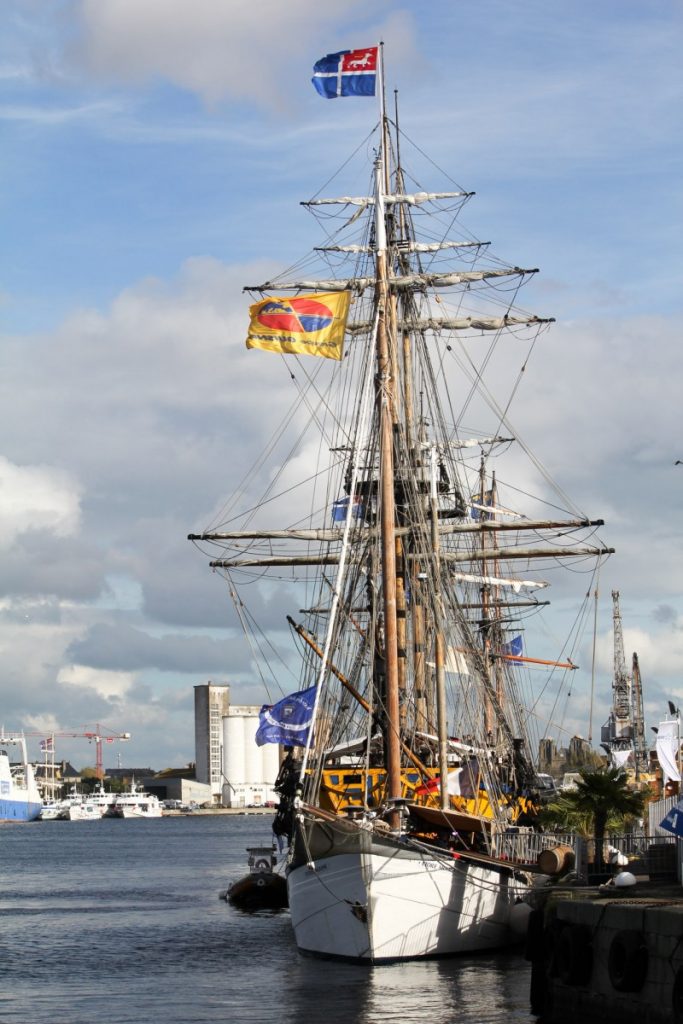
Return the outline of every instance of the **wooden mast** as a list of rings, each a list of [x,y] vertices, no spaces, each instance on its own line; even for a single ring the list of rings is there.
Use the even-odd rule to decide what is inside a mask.
[[[430,450],[430,497],[432,554],[434,570],[434,579],[435,661],[438,752],[440,775],[440,807],[445,810],[449,807],[448,778],[448,749],[445,662],[445,650],[441,578],[441,569],[438,527],[438,503],[436,473],[436,449],[433,444]]]
[[[385,751],[387,774],[387,798],[392,801],[401,797],[401,755],[399,731],[399,703],[396,576],[395,509],[393,441],[393,410],[395,399],[389,343],[389,299],[385,205],[387,161],[387,127],[384,104],[383,46],[380,46],[381,152],[375,168],[376,214],[375,231],[376,253],[376,297],[378,324],[376,345],[377,359],[376,401],[380,435],[380,450],[379,485],[382,580],[384,630],[385,710],[386,714]],[[397,829],[401,823],[398,808],[392,808],[387,817],[392,828]]]

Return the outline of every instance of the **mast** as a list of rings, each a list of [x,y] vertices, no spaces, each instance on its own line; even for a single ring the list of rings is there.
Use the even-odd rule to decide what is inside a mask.
[[[447,809],[449,805],[448,782],[448,747],[445,668],[445,650],[443,622],[443,605],[441,589],[441,566],[437,525],[438,519],[438,500],[437,483],[436,448],[433,444],[430,451],[431,467],[430,493],[432,520],[432,547],[434,562],[435,604],[435,662],[437,719],[440,783],[440,804],[442,809]]]
[[[380,44],[381,151],[375,169],[375,230],[376,252],[377,359],[376,402],[380,433],[380,477],[379,481],[381,556],[383,587],[385,702],[386,722],[385,731],[385,750],[387,774],[387,796],[390,801],[401,798],[401,755],[399,729],[399,682],[397,625],[395,511],[393,443],[393,412],[395,405],[395,383],[389,346],[389,298],[385,209],[384,197],[387,190],[387,126],[384,105],[383,45]],[[400,820],[398,809],[394,808],[388,817],[391,828],[398,828]]]

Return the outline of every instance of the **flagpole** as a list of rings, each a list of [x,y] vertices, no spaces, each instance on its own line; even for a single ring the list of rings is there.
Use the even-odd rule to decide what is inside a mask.
[[[384,190],[385,193],[389,192],[389,178],[387,152],[388,154],[387,133],[385,85],[384,62],[384,44],[381,40],[378,45],[379,98],[380,118],[380,129],[381,133],[380,142],[380,157],[383,170]]]

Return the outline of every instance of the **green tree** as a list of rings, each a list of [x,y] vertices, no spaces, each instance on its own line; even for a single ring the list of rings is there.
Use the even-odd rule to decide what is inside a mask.
[[[622,823],[626,817],[641,816],[644,809],[645,795],[628,788],[626,774],[618,768],[583,769],[575,789],[563,795],[563,800],[577,812],[589,815],[592,824],[595,847],[595,870],[599,873],[604,869],[603,848],[608,821],[616,819]]]
[[[587,812],[578,810],[573,802],[568,799],[568,794],[560,794],[554,801],[543,806],[538,815],[539,824],[546,831],[562,833],[574,833],[585,839],[592,838],[592,818]]]

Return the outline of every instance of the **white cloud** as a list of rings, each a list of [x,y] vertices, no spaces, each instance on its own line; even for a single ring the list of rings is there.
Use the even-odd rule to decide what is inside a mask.
[[[68,124],[75,121],[99,121],[103,118],[120,114],[122,110],[120,103],[111,101],[95,102],[74,106],[55,106],[11,105],[7,104],[0,106],[0,120],[23,122],[39,125],[52,125],[56,126]]]
[[[70,664],[60,669],[57,676],[57,683],[93,691],[107,700],[123,698],[128,694],[134,684],[135,678],[132,673],[111,671],[102,669],[94,669],[87,666]]]
[[[78,532],[81,520],[81,488],[72,475],[63,470],[48,466],[16,465],[0,454],[0,546],[9,547],[20,534],[38,529],[60,537],[72,536]]]
[[[283,72],[293,60],[310,58],[311,43],[325,25],[332,26],[340,20],[340,12],[332,6],[322,5],[315,0],[260,0],[251,4],[209,0],[144,0],[82,0],[82,15],[85,31],[83,60],[92,72],[121,81],[137,82],[162,77],[198,94],[211,103],[226,97],[270,104],[281,100]],[[360,0],[348,0],[343,12],[345,18],[351,17],[355,10],[367,6]]]
[[[34,732],[46,736],[61,730],[62,728],[56,716],[50,713],[33,714],[25,715],[23,724],[26,731],[30,733]]]
[[[5,128],[14,135],[7,187],[15,210],[32,209],[15,232],[6,306],[19,331],[3,343],[0,480],[0,672],[6,716],[38,725],[116,720],[123,729],[146,718],[138,750],[171,746],[191,757],[191,684],[200,646],[229,667],[247,692],[250,667],[234,655],[228,592],[184,538],[202,528],[252,466],[275,425],[295,408],[282,448],[280,490],[308,464],[308,450],[296,448],[298,387],[279,358],[244,350],[247,304],[242,282],[267,279],[274,268],[238,266],[242,253],[285,251],[284,263],[308,248],[281,197],[302,185],[317,187],[361,139],[375,116],[372,104],[332,105],[316,100],[308,82],[311,62],[328,50],[386,39],[390,88],[401,87],[401,123],[420,146],[429,138],[430,155],[481,192],[467,219],[475,233],[552,274],[534,286],[533,310],[562,320],[535,347],[513,408],[513,425],[581,508],[608,521],[603,537],[618,549],[601,574],[602,601],[612,585],[640,599],[626,641],[641,653],[647,693],[676,689],[681,653],[678,630],[652,618],[657,602],[678,606],[683,553],[677,534],[683,506],[683,469],[675,469],[681,361],[677,322],[652,313],[673,311],[678,301],[675,224],[677,137],[670,131],[681,96],[672,15],[643,12],[615,20],[616,0],[602,10],[584,0],[562,22],[535,2],[514,9],[501,0],[461,8],[446,0],[423,9],[389,0],[353,0],[342,8],[312,0],[194,0],[65,0],[57,12],[42,0],[21,0],[22,22],[4,41]],[[515,508],[538,490],[539,476],[512,453],[514,469],[498,479]],[[489,384],[502,404],[527,355],[512,341]],[[278,630],[294,589],[257,595],[268,628]],[[587,690],[584,656],[572,708],[579,732]],[[602,703],[609,699],[611,637],[604,639]],[[495,416],[472,407],[472,433],[486,433]],[[267,118],[252,109],[292,102],[291,117]],[[432,186],[439,168],[422,166],[416,179]],[[68,309],[58,328],[31,335],[32,324],[53,324]],[[187,91],[222,109],[200,111]],[[469,385],[454,374],[456,406]],[[173,272],[190,253],[216,253],[222,259],[190,259]],[[124,580],[123,595],[107,591],[107,579]],[[267,489],[265,467],[248,493]],[[287,519],[302,515],[292,493]],[[416,154],[408,143],[402,151],[411,168]]]

